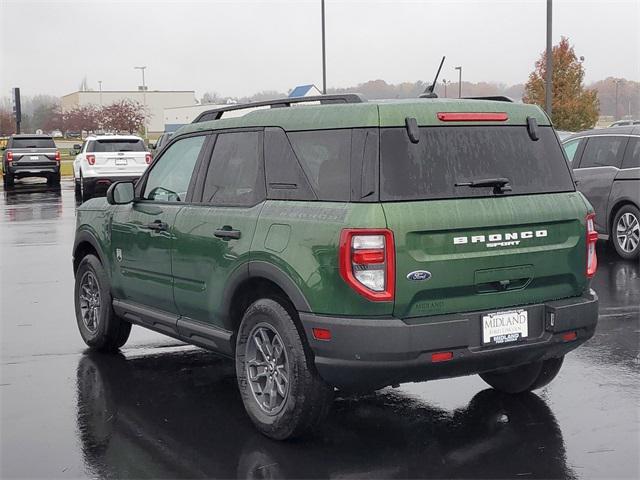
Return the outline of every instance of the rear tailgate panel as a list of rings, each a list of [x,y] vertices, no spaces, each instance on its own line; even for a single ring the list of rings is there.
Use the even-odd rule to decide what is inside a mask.
[[[396,286],[394,315],[403,318],[490,309],[529,304],[580,295],[588,287],[585,272],[586,253],[585,230],[586,205],[578,192],[480,198],[383,203],[388,226],[394,233],[396,249]],[[425,280],[410,280],[407,276],[419,269],[430,273]]]

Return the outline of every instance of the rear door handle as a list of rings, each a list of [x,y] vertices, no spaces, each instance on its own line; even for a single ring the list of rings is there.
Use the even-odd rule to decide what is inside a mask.
[[[218,238],[227,239],[241,239],[241,233],[239,230],[235,230],[229,226],[225,226],[220,229],[216,229],[214,232],[214,236]]]
[[[159,220],[154,220],[156,221],[150,223],[146,225],[146,228],[156,231],[167,231],[168,229],[168,224]]]

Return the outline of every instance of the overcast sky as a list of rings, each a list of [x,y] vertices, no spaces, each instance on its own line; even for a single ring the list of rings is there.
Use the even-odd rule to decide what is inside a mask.
[[[102,90],[134,89],[141,83],[140,72],[132,67],[145,64],[149,90],[195,90],[198,97],[208,90],[224,95],[241,96],[264,90],[286,91],[296,85],[308,83],[322,84],[320,0],[209,1],[117,0],[73,1],[0,0],[0,96],[9,95],[11,87],[20,86],[24,96],[39,93],[62,95],[76,91],[85,75],[90,88],[98,89],[98,80],[102,80]],[[391,83],[432,79],[441,55],[448,56],[440,78],[457,80],[454,66],[463,65],[463,80],[500,82],[511,84],[524,82],[545,45],[546,0],[372,1],[326,0],[328,87],[344,87],[379,78]],[[579,56],[584,55],[587,83],[611,76],[640,80],[640,0],[554,0],[553,43],[568,35]]]

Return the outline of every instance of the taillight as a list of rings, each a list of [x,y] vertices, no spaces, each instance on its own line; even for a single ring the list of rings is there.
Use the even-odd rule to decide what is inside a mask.
[[[56,150],[55,155],[55,161],[60,162],[61,158],[60,152]]]
[[[151,154],[147,153],[145,156],[145,160],[146,164],[150,164],[152,162],[152,158]]]
[[[8,162],[12,162],[13,160],[13,152],[9,151],[7,153],[7,160]]]
[[[596,245],[598,238],[598,234],[595,228],[595,213],[587,214],[586,221],[586,235],[587,253],[586,278],[591,278],[595,275],[597,268],[597,264]]]
[[[87,154],[86,157],[86,159],[89,165],[94,165],[96,161],[95,155],[89,154]]]
[[[394,300],[395,280],[395,251],[393,233],[387,229],[344,229],[341,234],[340,241],[339,262],[340,274],[347,284],[357,292],[372,301],[390,301]]]

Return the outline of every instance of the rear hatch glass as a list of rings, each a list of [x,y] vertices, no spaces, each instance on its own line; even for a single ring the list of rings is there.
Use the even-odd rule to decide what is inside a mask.
[[[18,138],[12,138],[12,148],[18,149],[25,148],[56,148],[55,142],[52,138],[32,137],[22,137]]]
[[[531,139],[525,126],[421,127],[419,142],[415,144],[410,141],[405,128],[393,128],[381,129],[381,201],[463,198],[493,195],[494,187],[471,187],[463,184],[481,180],[501,178],[508,179],[511,190],[503,193],[514,195],[574,191],[574,185],[559,144],[551,127],[538,127],[539,138],[536,142]]]
[[[108,152],[125,152],[129,151],[134,152],[141,152],[145,151],[145,145],[141,139],[131,139],[129,140],[117,139],[112,140],[108,139],[109,140],[95,140],[88,150],[95,153]]]

